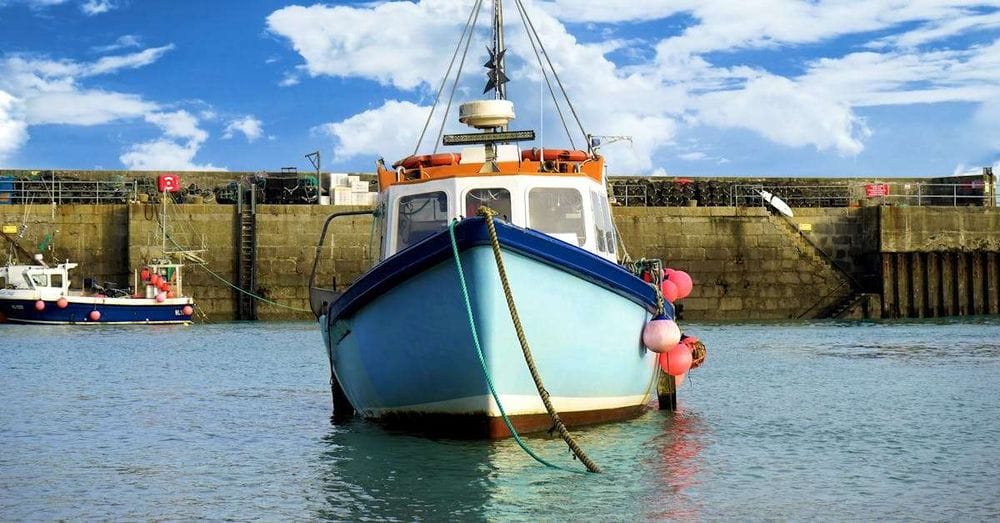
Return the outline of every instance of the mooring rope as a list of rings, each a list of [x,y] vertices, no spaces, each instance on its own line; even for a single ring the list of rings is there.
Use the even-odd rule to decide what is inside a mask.
[[[569,433],[551,402],[550,395],[545,388],[536,366],[518,314],[503,261],[499,242],[493,218],[498,213],[485,206],[479,209],[478,214],[485,217],[494,256],[510,314],[525,360],[540,397],[547,411],[553,422],[553,427],[560,435],[578,459],[587,467],[588,471],[596,473],[602,472],[599,467],[591,461]]]
[[[490,392],[501,414],[502,419],[516,442],[527,454],[538,462],[548,467],[576,473],[583,473],[580,471],[566,468],[550,463],[531,450],[521,438],[509,418],[501,402],[485,360],[476,328],[467,285],[462,267],[454,231],[457,220],[453,220],[448,227],[451,240],[452,250],[463,295],[468,320],[475,348]]]

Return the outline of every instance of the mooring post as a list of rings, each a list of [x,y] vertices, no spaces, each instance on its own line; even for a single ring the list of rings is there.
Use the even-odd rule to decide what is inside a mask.
[[[657,368],[658,377],[657,390],[659,409],[662,410],[676,411],[677,407],[676,384],[676,378],[662,371],[664,370]]]

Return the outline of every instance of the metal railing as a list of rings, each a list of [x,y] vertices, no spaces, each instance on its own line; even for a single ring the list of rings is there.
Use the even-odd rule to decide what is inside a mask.
[[[635,184],[611,184],[612,193],[612,197],[616,203],[626,206],[647,206],[647,189],[645,185]]]
[[[817,185],[783,185],[773,186],[761,184],[734,185],[731,189],[730,204],[735,207],[766,206],[760,191],[765,190],[778,197],[791,207],[846,207],[856,204],[899,206],[989,206],[997,196],[988,193],[986,187],[972,183],[958,183],[952,184],[928,183],[879,182],[868,184]]]
[[[0,190],[0,203],[21,204],[40,204],[44,203],[67,204],[120,204],[138,201],[139,187],[138,181],[70,181],[48,180],[13,180],[9,182],[10,190]]]

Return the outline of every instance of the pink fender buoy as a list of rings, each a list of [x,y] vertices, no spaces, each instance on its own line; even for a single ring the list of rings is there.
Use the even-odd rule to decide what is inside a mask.
[[[671,274],[677,271],[671,268],[666,268],[662,270],[662,275],[663,279],[668,279]]]
[[[88,318],[92,321],[99,321],[101,317],[101,313],[97,310],[93,310],[88,314]]]
[[[162,293],[158,293],[155,297],[155,301],[159,303],[163,302],[166,298],[165,294],[161,292]]]
[[[674,321],[663,318],[658,318],[650,321],[644,328],[642,339],[645,346],[650,350],[657,353],[663,353],[669,350],[676,345],[680,340],[681,334],[677,325]]]
[[[675,284],[669,280],[663,280],[661,283],[661,291],[664,297],[667,301],[672,303],[676,301],[678,296],[678,290],[676,284]]]
[[[57,301],[56,303],[58,308],[63,309],[64,309],[68,306],[68,302],[65,297],[60,297]]]
[[[669,275],[668,279],[676,285],[678,290],[678,299],[686,298],[691,292],[693,288],[693,280],[685,271],[674,271]]]
[[[672,376],[679,376],[684,374],[689,370],[693,360],[691,350],[686,344],[678,343],[668,351],[660,354],[659,359],[659,363],[662,370],[666,373]]]
[[[45,302],[41,300],[39,300],[35,302],[34,307],[37,311],[43,311],[45,308]]]
[[[182,310],[182,313],[187,316],[191,316],[193,313],[193,308],[189,305],[185,305]]]

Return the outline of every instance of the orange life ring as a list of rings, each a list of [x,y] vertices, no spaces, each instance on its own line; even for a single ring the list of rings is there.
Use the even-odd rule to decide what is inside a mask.
[[[458,164],[461,160],[461,153],[439,153],[441,154],[423,155],[414,155],[403,159],[393,164],[393,167],[402,167],[407,170],[422,167],[432,167]]]
[[[589,154],[585,151],[579,150],[545,149],[534,148],[522,151],[522,161],[540,161],[540,157],[546,161],[556,161],[581,162],[589,159]]]

